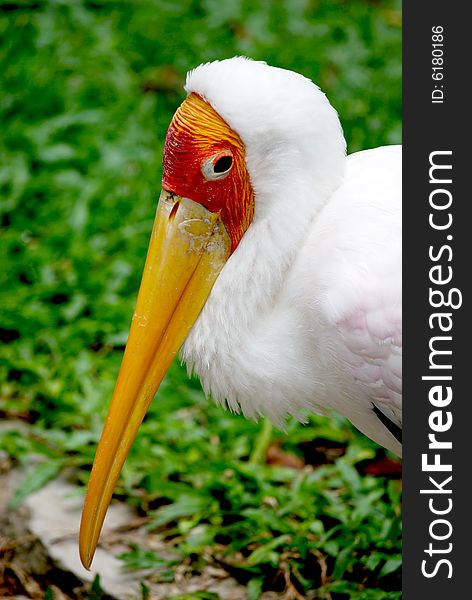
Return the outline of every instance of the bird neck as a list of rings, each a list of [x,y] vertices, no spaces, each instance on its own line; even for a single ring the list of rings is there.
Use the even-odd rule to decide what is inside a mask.
[[[282,391],[289,381],[296,386],[292,373],[299,371],[305,352],[296,344],[286,342],[292,339],[294,327],[287,292],[287,282],[290,277],[290,270],[311,228],[328,196],[320,192],[312,194],[311,203],[299,202],[299,209],[286,214],[280,213],[280,207],[294,206],[300,191],[297,185],[291,189],[290,198],[286,193],[281,197],[272,196],[271,203],[273,210],[257,215],[239,245],[222,270],[203,309],[188,336],[181,353],[189,371],[198,375],[206,394],[211,394],[214,400],[248,416],[267,415],[281,426],[285,412]],[[302,405],[309,405],[301,386],[295,403],[290,410],[294,415]],[[287,369],[293,367],[291,376],[281,366]],[[269,388],[271,401],[266,398]],[[275,397],[281,395],[280,401]]]
[[[297,184],[290,187],[281,186],[279,194],[272,193],[270,199],[261,195],[256,198],[256,213],[253,221],[235,252],[231,256],[219,276],[201,313],[188,337],[183,349],[183,357],[190,369],[195,369],[199,374],[198,362],[214,360],[214,355],[227,351],[231,353],[241,341],[241,331],[251,330],[276,308],[284,289],[290,269],[313,224],[326,202],[329,195],[326,191],[313,189],[310,195],[306,194],[307,182],[299,178]],[[263,208],[258,213],[258,206]]]
[[[231,279],[236,278],[238,288],[233,291],[241,297],[241,310],[247,315],[257,317],[260,310],[266,311],[277,302],[278,296],[287,279],[287,275],[314,224],[333,192],[341,184],[343,171],[339,170],[339,176],[329,187],[318,185],[314,179],[302,173],[278,184],[278,188],[256,195],[256,211],[253,223],[242,240],[240,246],[225,267],[220,284],[224,287],[231,287]]]

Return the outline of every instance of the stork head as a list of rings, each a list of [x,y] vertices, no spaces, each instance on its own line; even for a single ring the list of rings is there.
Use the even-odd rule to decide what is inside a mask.
[[[306,189],[320,189],[327,195],[340,181],[345,150],[345,143],[336,113],[320,90],[310,81],[298,74],[242,58],[236,58],[200,66],[188,74],[186,86],[187,97],[176,112],[168,129],[164,151],[162,189],[135,311],[123,360],[111,404],[93,466],[83,511],[80,538],[81,561],[88,569],[94,554],[107,508],[124,462],[144,416],[169,366],[199,315],[219,274],[232,254],[236,255],[248,229],[258,220],[274,218],[281,189],[287,186],[296,187],[302,179]],[[297,206],[286,208],[309,218],[312,194],[299,197]]]

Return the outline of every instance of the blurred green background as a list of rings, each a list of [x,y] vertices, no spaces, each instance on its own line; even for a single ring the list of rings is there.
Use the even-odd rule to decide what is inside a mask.
[[[241,54],[302,73],[321,85],[340,115],[350,152],[401,141],[401,4],[399,0],[279,0],[130,1],[40,0],[0,3],[0,217],[1,221],[0,320],[0,416],[10,425],[0,430],[0,446],[15,463],[26,464],[33,453],[44,458],[18,489],[13,505],[68,467],[68,476],[81,485],[85,483],[119,366],[143,266],[160,184],[163,141],[171,116],[182,99],[185,71],[202,62]],[[222,411],[202,395],[198,382],[188,380],[182,367],[175,363],[155,401],[124,469],[118,493],[149,519],[150,532],[172,545],[176,558],[170,563],[154,553],[133,546],[123,558],[126,567],[149,566],[155,580],[172,578],[176,563],[196,573],[216,562],[247,586],[248,599],[258,599],[263,590],[272,590],[334,600],[349,598],[384,600],[400,598],[400,481],[367,475],[361,470],[366,461],[384,453],[341,419],[312,418],[307,427],[288,422],[288,436]],[[283,457],[266,464],[268,442]],[[287,467],[284,452],[299,458],[297,469]]]

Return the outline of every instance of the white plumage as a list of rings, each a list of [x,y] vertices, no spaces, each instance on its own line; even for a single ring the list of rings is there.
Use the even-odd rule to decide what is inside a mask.
[[[362,431],[397,454],[401,453],[401,155],[399,147],[385,147],[345,156],[346,145],[338,117],[321,90],[301,75],[239,57],[200,66],[188,75],[186,87],[189,97],[177,112],[169,128],[164,154],[163,186],[127,346],[91,474],[81,525],[80,552],[83,564],[89,568],[116,481],[144,415],[180,344],[189,370],[199,374],[204,390],[218,402],[250,417],[265,415],[281,426],[288,413],[302,420],[306,411],[324,412],[333,408],[347,417]]]
[[[246,146],[247,166],[255,194],[255,215],[252,223],[223,269],[183,347],[182,355],[190,370],[199,374],[204,390],[218,402],[250,417],[265,415],[280,425],[287,413],[303,419],[302,410],[322,412],[332,408],[349,418],[358,429],[399,455],[402,445],[391,432],[401,427],[401,146],[384,147],[345,156],[345,141],[337,114],[319,88],[301,75],[240,57],[200,66],[189,74],[185,90],[202,96],[240,136]],[[389,421],[379,418],[379,410]]]

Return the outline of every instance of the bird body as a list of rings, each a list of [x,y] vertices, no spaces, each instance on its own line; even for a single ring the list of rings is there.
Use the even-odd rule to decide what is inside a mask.
[[[346,171],[343,181],[320,211],[295,232],[284,229],[263,239],[264,253],[260,248],[262,236],[260,232],[243,240],[220,274],[202,311],[183,346],[182,356],[189,369],[199,376],[205,392],[218,402],[249,417],[267,416],[280,427],[288,413],[302,420],[307,410],[325,414],[331,408],[348,417],[363,433],[400,455],[402,446],[373,411],[373,403],[395,423],[401,425],[401,147],[393,146],[360,152],[346,157]],[[291,260],[287,259],[290,234],[294,236]],[[243,247],[246,242],[255,245],[252,264],[248,259],[252,249]]]
[[[220,403],[249,417],[267,416],[280,426],[288,414],[304,420],[307,411],[326,412],[334,409],[349,418],[360,430],[399,455],[401,446],[401,147],[383,147],[346,156],[346,143],[336,111],[316,85],[299,74],[239,57],[202,65],[189,73],[185,87],[187,96],[169,126],[164,149],[162,191],[126,350],[91,474],[81,525],[81,559],[89,567],[113,490],[127,454],[152,398],[179,348],[189,370],[198,373],[204,390]]]
[[[384,147],[345,156],[345,142],[338,116],[322,92],[311,82],[300,75],[241,58],[201,66],[189,74],[185,91],[203,96],[241,136],[246,146],[248,167],[256,198],[254,220],[218,277],[202,311],[183,346],[182,357],[190,370],[199,376],[204,390],[220,403],[249,417],[267,416],[281,427],[287,413],[303,420],[303,411],[323,412],[333,409],[348,417],[363,433],[400,455],[402,446],[373,411],[373,403],[401,428],[401,146]],[[268,108],[267,96],[273,100]]]

